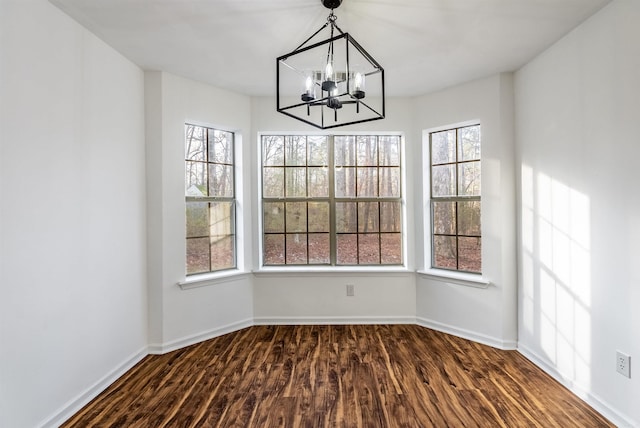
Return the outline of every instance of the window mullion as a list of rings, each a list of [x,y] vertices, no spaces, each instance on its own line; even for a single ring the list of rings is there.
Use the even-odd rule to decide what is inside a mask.
[[[459,176],[460,172],[459,153],[459,144],[460,130],[456,128],[455,135],[456,133],[455,152],[455,158],[456,162],[455,171],[455,191],[456,199],[454,203],[455,217],[454,223],[454,228],[456,249],[455,253],[456,257],[456,270],[460,270],[459,262],[460,258],[459,255],[460,251],[459,244],[459,220],[458,216],[459,212],[458,208],[459,202]]]
[[[333,266],[337,265],[337,231],[336,208],[335,185],[335,136],[328,136],[327,144],[328,146],[328,157],[329,187],[328,191],[329,201],[330,231],[329,230],[330,250],[330,265]]]
[[[305,201],[306,223],[305,227],[306,237],[306,264],[308,265],[310,262],[310,248],[309,243],[310,239],[309,222],[309,212],[310,190],[309,167],[308,136],[304,136],[305,154],[305,163],[304,161],[305,168]]]

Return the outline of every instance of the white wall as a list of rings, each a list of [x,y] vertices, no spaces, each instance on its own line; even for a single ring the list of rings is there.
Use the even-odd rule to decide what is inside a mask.
[[[639,2],[618,0],[515,74],[518,152],[514,162],[514,86],[512,74],[497,75],[417,98],[387,100],[387,119],[344,128],[339,132],[401,132],[406,136],[407,272],[367,273],[243,273],[259,269],[258,262],[258,132],[317,131],[276,112],[273,98],[250,98],[161,72],[143,72],[43,0],[0,0],[0,156],[0,306],[0,425],[20,428],[55,423],[148,351],[162,352],[251,324],[278,322],[417,322],[500,347],[513,347],[518,339],[521,351],[562,380],[619,423],[638,425],[639,376],[627,380],[614,372],[615,349],[640,356],[640,316],[631,308],[639,303],[639,276],[632,263],[640,259],[640,202],[631,185],[640,148],[632,125],[640,120]],[[483,275],[493,283],[488,289],[471,288],[410,273],[424,265],[422,163],[422,130],[479,119],[483,134]],[[238,276],[210,281],[204,286],[183,291],[176,283],[184,280],[184,123],[188,121],[235,131],[240,145],[239,232],[243,240]],[[346,297],[345,283],[355,284],[356,296]]]
[[[517,340],[516,318],[515,195],[513,157],[513,83],[511,74],[501,74],[482,79],[424,96],[415,98],[414,139],[420,138],[423,130],[477,120],[481,123],[482,141],[482,276],[492,283],[487,289],[476,288],[418,275],[417,280],[416,313],[420,324],[504,348],[514,348]],[[429,211],[429,202],[423,199],[422,187],[418,187],[415,192],[416,206],[416,218],[419,222]],[[416,255],[420,268],[429,268],[422,265],[426,254],[421,251]],[[423,177],[422,170],[416,165],[415,181],[422,183]],[[422,163],[422,147],[414,159],[416,163]],[[420,224],[417,228],[419,236],[423,236],[425,227]],[[428,143],[424,143],[424,150],[428,150]]]
[[[236,139],[237,175],[242,178],[237,184],[239,241],[245,243],[239,254],[239,273],[245,272],[251,265],[252,250],[251,227],[251,184],[248,179],[250,164],[249,128],[250,98],[162,72],[145,72],[145,84],[148,186],[149,190],[147,203],[149,251],[148,266],[149,274],[150,344],[152,352],[162,352],[249,325],[253,317],[252,276],[244,275],[213,281],[207,286],[184,290],[177,283],[185,280],[185,266],[184,145],[184,127],[187,122],[233,131]]]
[[[519,180],[519,346],[522,351],[586,398],[592,404],[622,426],[640,426],[640,371],[632,364],[632,379],[626,378],[615,372],[616,349],[640,358],[640,269],[640,198],[637,187],[638,177],[640,104],[640,1],[618,0],[606,7],[518,72],[515,79],[517,123],[517,160]]]
[[[0,427],[29,428],[45,423],[53,425],[69,416],[63,412],[79,405],[109,380],[146,354],[145,194],[143,72],[44,0],[0,1],[0,145]]]
[[[254,280],[254,316],[257,323],[328,323],[405,322],[415,322],[415,279],[412,273],[402,272],[373,274],[369,272],[319,273],[288,273],[258,273]],[[414,166],[412,161],[421,142],[411,139],[411,107],[408,99],[386,99],[386,119],[323,131],[279,113],[275,109],[275,99],[270,97],[252,98],[251,118],[252,122],[252,183],[258,183],[259,157],[258,132],[304,132],[318,134],[322,133],[375,132],[398,132],[406,135],[405,152],[407,180],[407,194],[411,195],[414,190],[413,170]],[[414,231],[413,198],[407,198],[407,262],[411,271],[414,265],[414,248],[416,244]],[[254,213],[254,236],[257,236],[257,220],[260,216],[257,185],[253,188]],[[346,283],[355,285],[355,297],[346,297]],[[259,270],[258,245],[254,249],[254,269]]]

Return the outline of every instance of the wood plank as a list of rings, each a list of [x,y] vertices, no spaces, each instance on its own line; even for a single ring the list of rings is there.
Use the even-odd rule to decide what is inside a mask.
[[[612,424],[517,352],[503,351],[414,325],[311,325],[307,326],[255,326],[163,355],[148,356],[67,421],[62,427],[343,427],[430,427],[460,426],[471,427],[612,427]]]

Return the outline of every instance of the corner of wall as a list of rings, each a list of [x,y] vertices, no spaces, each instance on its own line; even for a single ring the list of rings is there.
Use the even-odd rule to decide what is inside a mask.
[[[162,214],[163,198],[161,188],[157,183],[162,183],[162,87],[163,73],[156,71],[144,71],[144,78],[146,171],[146,179],[147,197],[146,201],[147,223],[147,294],[148,316],[148,343],[162,343],[163,325],[162,260],[162,243],[163,239]]]

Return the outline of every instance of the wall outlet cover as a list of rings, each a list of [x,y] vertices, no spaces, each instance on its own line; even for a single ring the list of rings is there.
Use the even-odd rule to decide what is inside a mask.
[[[620,351],[616,351],[616,371],[621,374],[629,378],[630,378],[630,363],[631,357],[628,355]]]

